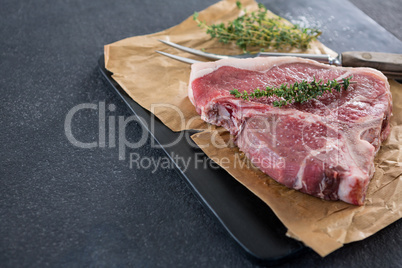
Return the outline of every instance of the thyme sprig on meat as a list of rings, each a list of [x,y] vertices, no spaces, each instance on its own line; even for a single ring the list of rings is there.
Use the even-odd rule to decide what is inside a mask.
[[[280,98],[280,100],[275,100],[272,105],[276,107],[281,107],[293,103],[302,103],[315,98],[321,96],[326,92],[332,93],[332,90],[336,90],[337,92],[341,92],[343,88],[343,90],[347,90],[350,84],[356,82],[350,81],[353,76],[342,79],[342,82],[338,82],[336,79],[330,80],[324,84],[321,78],[318,82],[314,77],[313,81],[309,82],[304,80],[290,84],[285,83],[277,87],[268,87],[264,90],[257,88],[253,92],[249,93],[246,91],[240,92],[236,89],[230,91],[230,94],[235,96],[237,98],[241,98],[245,100],[248,100],[252,98],[270,97],[275,96]]]
[[[237,46],[246,52],[249,47],[253,47],[262,51],[270,49],[283,50],[289,50],[293,48],[298,48],[304,50],[308,48],[310,42],[318,37],[321,33],[318,29],[310,28],[303,28],[297,25],[291,25],[280,17],[270,17],[265,6],[258,3],[259,10],[256,12],[249,12],[245,9],[243,9],[244,14],[229,22],[225,25],[224,23],[209,25],[199,20],[197,11],[192,18],[197,22],[199,27],[206,29],[206,33],[210,35],[212,38],[216,38],[223,43],[235,42]],[[241,11],[242,7],[240,2],[236,2],[237,6]]]

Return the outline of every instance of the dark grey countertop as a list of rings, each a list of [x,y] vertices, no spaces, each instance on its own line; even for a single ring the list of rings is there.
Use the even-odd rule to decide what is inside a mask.
[[[197,10],[201,10],[217,1],[174,0],[162,1],[119,0],[115,1],[28,1],[2,0],[0,12],[0,54],[0,88],[2,93],[0,111],[1,135],[0,174],[0,267],[88,266],[97,267],[140,267],[203,266],[248,267],[257,265],[207,212],[195,197],[174,168],[149,170],[130,167],[128,160],[119,160],[119,148],[108,145],[85,149],[74,146],[66,137],[65,120],[70,111],[83,104],[106,105],[105,118],[117,120],[133,115],[128,108],[103,79],[97,66],[104,45],[128,37],[156,32],[179,23]],[[313,266],[336,267],[401,267],[402,224],[400,220],[363,241],[349,244],[324,258],[310,251],[283,264],[286,267]],[[351,0],[397,38],[402,39],[402,10],[400,0],[378,1]],[[71,130],[77,140],[88,143],[99,140],[99,118],[96,110],[87,109],[75,114]],[[150,137],[142,147],[129,151],[141,157],[162,158],[166,155],[161,149],[153,148]],[[127,126],[125,135],[133,142],[141,138],[142,128],[136,121]]]

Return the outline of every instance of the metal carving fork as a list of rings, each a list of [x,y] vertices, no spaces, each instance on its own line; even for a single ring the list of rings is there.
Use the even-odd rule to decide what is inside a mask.
[[[381,71],[390,78],[402,79],[402,54],[385,53],[375,52],[359,52],[355,51],[351,52],[344,52],[335,58],[325,54],[314,54],[292,53],[261,52],[256,54],[244,54],[232,56],[209,53],[195,49],[186,47],[169,41],[159,40],[160,42],[180,50],[212,60],[216,60],[232,58],[249,58],[258,57],[281,56],[291,56],[312,59],[326,64],[349,67],[371,67]],[[155,51],[168,57],[190,64],[202,61],[195,60],[175,55],[160,51]]]

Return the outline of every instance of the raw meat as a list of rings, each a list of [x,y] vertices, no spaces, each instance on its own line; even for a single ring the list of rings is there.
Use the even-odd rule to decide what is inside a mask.
[[[236,145],[242,150],[255,166],[283,185],[328,200],[342,200],[350,204],[363,205],[369,182],[374,173],[374,158],[380,147],[382,141],[386,139],[390,131],[389,120],[392,108],[391,95],[386,77],[378,71],[368,68],[348,68],[331,66],[304,59],[292,57],[265,58],[221,60],[214,62],[192,64],[188,96],[205,122],[225,127],[235,138]],[[278,86],[283,83],[292,83],[304,80],[309,81],[321,79],[325,82],[334,79],[340,80],[352,75],[357,84],[351,84],[347,91],[327,93],[320,97],[300,104],[293,104],[283,107],[275,107],[271,104],[277,97],[254,99],[247,101],[234,97],[229,91],[235,89],[250,92],[257,88],[263,89],[267,86]]]

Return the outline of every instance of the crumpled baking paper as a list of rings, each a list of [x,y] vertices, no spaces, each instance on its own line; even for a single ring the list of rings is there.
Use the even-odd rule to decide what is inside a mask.
[[[375,161],[376,172],[370,184],[364,206],[355,206],[339,201],[327,201],[298,192],[281,185],[253,166],[231,141],[231,137],[225,129],[212,127],[201,120],[187,96],[190,66],[155,53],[159,50],[185,57],[201,60],[203,59],[164,45],[158,39],[169,40],[176,43],[214,53],[229,54],[238,54],[242,52],[233,45],[224,45],[214,40],[212,40],[190,17],[178,25],[158,33],[128,38],[105,46],[105,67],[113,73],[113,77],[131,98],[158,117],[161,121],[173,131],[191,129],[204,130],[191,137],[212,160],[219,164],[237,180],[265,202],[269,206],[288,229],[287,235],[301,241],[322,256],[326,256],[346,243],[361,240],[373,234],[402,217],[402,85],[392,80],[390,82],[393,99],[393,116],[391,120],[391,134],[387,141],[383,143]],[[210,24],[233,20],[239,13],[234,0],[225,0],[211,6],[199,13],[199,19]],[[337,54],[315,40],[305,53],[328,54],[335,56]],[[242,5],[249,10],[258,10],[257,4],[252,0],[243,0]]]

